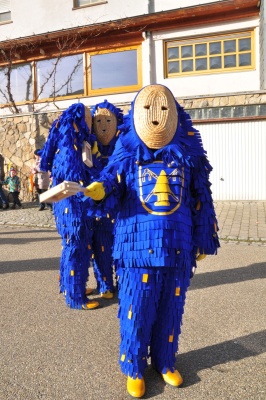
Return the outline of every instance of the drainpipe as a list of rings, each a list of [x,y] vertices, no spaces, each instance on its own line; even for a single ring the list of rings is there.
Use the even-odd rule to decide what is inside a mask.
[[[144,72],[145,80],[145,85],[148,85],[152,83],[152,71],[153,59],[152,38],[152,34],[150,31],[146,31],[142,33],[142,35],[145,41],[145,57],[148,61],[148,69]],[[148,14],[153,13],[154,11],[154,0],[148,0],[147,3],[147,10]]]

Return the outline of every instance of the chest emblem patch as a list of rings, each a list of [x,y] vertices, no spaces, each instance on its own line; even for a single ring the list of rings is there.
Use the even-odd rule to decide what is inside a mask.
[[[181,206],[184,177],[184,170],[176,167],[167,167],[161,162],[156,162],[151,164],[143,166],[139,166],[138,176],[139,190],[139,197],[143,208],[150,213],[156,215],[168,215],[173,213]]]

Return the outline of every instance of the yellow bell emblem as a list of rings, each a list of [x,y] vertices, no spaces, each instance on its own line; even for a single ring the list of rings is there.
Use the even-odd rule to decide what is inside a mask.
[[[162,170],[157,180],[156,184],[154,188],[153,194],[157,196],[157,200],[154,204],[156,205],[154,206],[168,206],[170,205],[169,198],[169,193],[171,193],[171,192],[168,181],[167,176],[164,170]]]

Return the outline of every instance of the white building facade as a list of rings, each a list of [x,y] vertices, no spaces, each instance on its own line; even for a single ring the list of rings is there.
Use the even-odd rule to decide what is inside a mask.
[[[98,1],[94,0],[48,0],[30,1],[0,0],[0,119],[12,114],[43,113],[65,109],[78,100],[91,107],[105,99],[127,110],[139,89],[148,84],[159,83],[168,87],[173,93],[177,100],[190,114],[201,134],[211,163],[214,169],[211,175],[214,200],[266,200],[266,70],[265,66],[266,52],[265,6],[264,1],[250,0],[186,0],[148,0],[123,1],[115,0]]]

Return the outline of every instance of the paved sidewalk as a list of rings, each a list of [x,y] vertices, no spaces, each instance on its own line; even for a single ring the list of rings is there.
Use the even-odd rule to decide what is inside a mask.
[[[266,200],[264,201],[216,201],[215,206],[219,228],[219,237],[223,240],[231,240],[257,242],[266,242]],[[38,211],[38,203],[23,203],[23,209],[7,210],[0,209],[0,225],[13,226],[25,226],[56,229],[53,214],[48,210]]]
[[[215,201],[215,207],[219,228],[219,238],[226,240],[251,241],[261,241],[266,242],[266,201]]]

